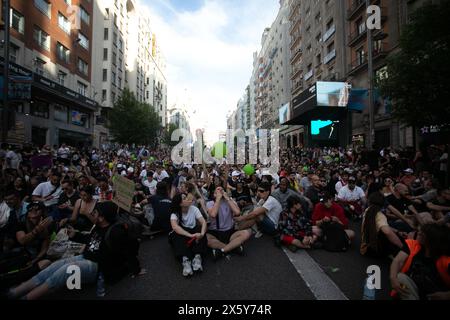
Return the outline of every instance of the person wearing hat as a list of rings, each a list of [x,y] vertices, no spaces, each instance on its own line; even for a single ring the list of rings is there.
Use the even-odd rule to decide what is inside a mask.
[[[337,197],[339,202],[350,215],[356,218],[360,218],[363,212],[364,208],[366,204],[366,196],[364,192],[361,188],[356,185],[356,177],[352,176],[348,180],[348,185],[341,188],[339,192]]]
[[[118,206],[111,202],[102,202],[97,205],[93,213],[95,220],[95,226],[90,234],[85,235],[75,231],[74,229],[69,229],[68,234],[71,240],[80,243],[86,244],[85,248],[82,254],[75,257],[59,260],[53,263],[45,269],[29,280],[16,287],[9,290],[7,297],[11,299],[21,298],[28,300],[33,300],[38,299],[50,293],[66,287],[68,279],[72,274],[66,272],[70,266],[76,266],[80,268],[81,284],[82,288],[87,284],[96,282],[99,272],[101,272],[104,277],[106,283],[115,283],[130,273],[134,276],[146,274],[146,269],[141,269],[137,254],[137,250],[136,245],[130,242],[128,234],[125,228],[121,225],[116,223]]]
[[[414,173],[413,169],[409,168],[405,170],[404,169],[404,174],[402,178],[400,179],[400,183],[401,183],[405,185],[409,188],[411,188],[412,185],[417,178],[414,174]]]

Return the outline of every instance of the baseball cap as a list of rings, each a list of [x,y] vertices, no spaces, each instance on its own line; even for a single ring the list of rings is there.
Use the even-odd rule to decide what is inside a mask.
[[[409,168],[403,171],[406,173],[407,173],[411,174],[414,173],[413,169]]]
[[[242,174],[238,171],[233,171],[232,173],[232,177],[238,177]]]

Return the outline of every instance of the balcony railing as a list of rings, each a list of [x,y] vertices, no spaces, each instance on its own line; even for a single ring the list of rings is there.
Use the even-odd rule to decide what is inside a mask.
[[[301,49],[299,48],[292,56],[291,60],[291,64],[295,63],[302,54],[303,53]]]
[[[336,57],[336,51],[334,48],[332,51],[327,54],[324,58],[323,64],[327,64],[333,59]]]
[[[304,75],[304,77],[305,81],[309,80],[314,74],[314,72],[312,68],[311,70]]]
[[[355,16],[355,14],[359,12],[365,5],[365,1],[363,0],[354,0],[351,5],[349,9],[347,11],[347,19],[350,20]]]
[[[352,33],[350,33],[349,38],[349,46],[352,46],[358,42],[365,37],[367,33],[367,29],[361,30],[363,31],[358,30]]]
[[[363,68],[368,62],[368,57],[369,56],[366,55],[359,57],[351,62],[349,66],[349,74],[352,74]],[[373,60],[375,61],[379,59],[380,58],[385,57],[388,53],[388,47],[387,43],[382,43],[379,47],[374,47],[373,52]]]
[[[323,42],[325,42],[335,33],[336,29],[335,25],[334,24],[331,28],[326,31],[323,37]]]

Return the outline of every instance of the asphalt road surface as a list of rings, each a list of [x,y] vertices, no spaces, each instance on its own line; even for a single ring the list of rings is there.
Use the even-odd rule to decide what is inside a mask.
[[[376,300],[389,300],[389,260],[379,260],[362,257],[359,253],[359,237],[349,251],[344,253],[332,253],[322,250],[292,252],[277,248],[270,237],[263,236],[259,239],[252,238],[246,243],[244,256],[233,255],[229,258],[223,258],[215,263],[210,255],[203,260],[204,272],[187,279],[182,276],[182,268],[173,255],[166,236],[160,235],[151,240],[146,240],[141,244],[140,255],[142,264],[149,272],[140,278],[127,278],[113,286],[107,286],[107,295],[103,298],[96,298],[95,285],[84,288],[80,291],[65,291],[52,295],[47,299],[100,299],[123,300],[316,300],[361,300],[363,296],[363,287],[367,274],[367,266],[377,265],[381,268],[382,282],[382,289],[377,291]],[[359,224],[352,224],[352,228],[359,235]]]

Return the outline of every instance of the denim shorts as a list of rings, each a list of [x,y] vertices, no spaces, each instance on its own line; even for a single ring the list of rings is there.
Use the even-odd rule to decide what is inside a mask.
[[[275,235],[277,232],[277,227],[270,218],[265,215],[263,219],[263,220],[258,222],[258,226],[261,230],[264,233],[270,235]]]
[[[58,289],[66,286],[67,278],[74,273],[68,272],[68,267],[75,265],[80,268],[81,284],[95,283],[97,277],[98,267],[97,263],[86,259],[82,255],[74,257],[60,260],[53,263],[31,279],[36,286],[47,284],[50,289]]]

